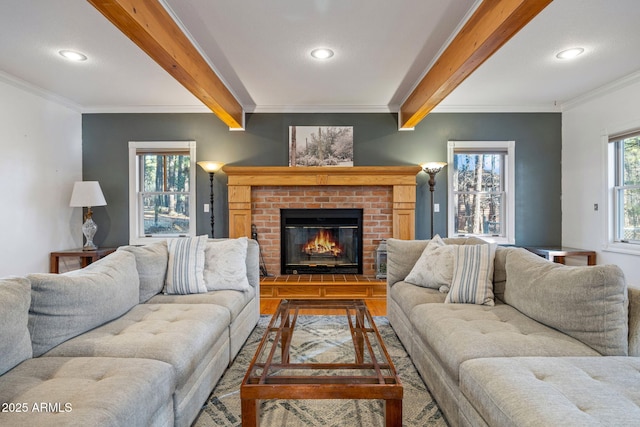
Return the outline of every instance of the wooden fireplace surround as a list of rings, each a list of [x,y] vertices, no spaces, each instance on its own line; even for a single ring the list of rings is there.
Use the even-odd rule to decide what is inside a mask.
[[[417,166],[397,166],[375,167],[371,166],[341,167],[282,167],[276,166],[262,167],[224,166],[223,171],[228,175],[229,237],[234,238],[246,236],[250,238],[251,228],[251,186],[393,186],[393,204],[392,208],[393,226],[393,237],[400,239],[414,239],[415,232],[416,175],[422,169]]]
[[[415,239],[416,174],[422,169],[417,166],[398,166],[376,167],[371,166],[341,167],[284,167],[274,166],[264,167],[226,166],[222,168],[228,177],[229,238],[249,237],[251,233],[252,213],[251,187],[259,186],[392,186],[392,237],[400,239]],[[294,277],[278,276],[274,278],[262,278],[261,283],[261,301],[268,303],[284,298],[359,298],[377,300],[386,300],[386,281],[368,278],[346,277],[340,274],[338,279],[321,276]]]

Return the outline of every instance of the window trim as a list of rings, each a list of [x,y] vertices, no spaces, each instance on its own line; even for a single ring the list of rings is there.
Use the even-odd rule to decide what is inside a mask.
[[[504,191],[506,196],[505,219],[505,237],[494,237],[469,234],[465,234],[465,236],[474,236],[486,240],[500,244],[515,245],[515,140],[510,141],[448,141],[447,160],[449,167],[447,167],[448,177],[448,237],[459,237],[454,232],[454,214],[455,210],[453,189],[454,163],[454,154],[456,150],[483,151],[506,151],[505,172],[505,182]]]
[[[165,152],[182,150],[183,151],[188,150],[190,157],[189,190],[189,231],[187,236],[192,237],[196,235],[196,161],[196,141],[129,141],[128,145],[129,167],[129,245],[140,245],[167,240],[176,237],[146,237],[143,232],[143,225],[140,221],[138,198],[138,190],[140,186],[141,173],[137,159],[137,155],[146,152],[154,151]]]
[[[616,222],[617,222],[615,205],[616,201],[616,188],[618,154],[614,142],[631,136],[640,132],[640,120],[633,123],[629,123],[623,127],[607,129],[603,129],[601,133],[602,146],[603,151],[602,155],[603,163],[603,194],[606,208],[603,217],[603,251],[640,256],[640,244],[634,243],[616,241]]]

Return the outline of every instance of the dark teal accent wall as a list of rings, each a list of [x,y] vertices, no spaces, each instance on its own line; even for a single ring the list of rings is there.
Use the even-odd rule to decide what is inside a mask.
[[[410,165],[431,161],[447,161],[447,140],[516,140],[516,244],[524,246],[557,245],[561,244],[561,113],[431,113],[412,131],[397,131],[397,115],[388,113],[356,114],[247,114],[245,131],[231,131],[212,114],[188,114],[84,114],[82,123],[83,139],[83,180],[99,180],[109,206],[95,208],[94,218],[100,227],[94,241],[100,246],[116,246],[128,243],[128,141],[197,140],[197,160],[219,160],[228,164],[248,166],[286,166],[288,162],[288,129],[290,125],[329,125],[354,127],[354,163],[358,166]],[[429,193],[426,174],[417,174],[416,238],[430,238]],[[228,236],[226,176],[218,172],[215,179],[215,237]],[[197,234],[207,234],[210,230],[210,215],[203,212],[203,205],[209,201],[209,177],[198,167],[197,174]],[[435,200],[441,207],[441,212],[435,214],[434,227],[437,234],[446,235],[447,174],[441,172],[437,177]]]

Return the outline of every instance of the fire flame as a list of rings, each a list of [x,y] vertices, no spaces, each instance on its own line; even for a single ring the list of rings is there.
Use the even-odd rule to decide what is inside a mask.
[[[315,237],[310,240],[302,247],[302,251],[308,255],[317,254],[331,254],[337,257],[342,253],[342,250],[335,241],[332,240],[331,233],[323,229],[317,233]]]

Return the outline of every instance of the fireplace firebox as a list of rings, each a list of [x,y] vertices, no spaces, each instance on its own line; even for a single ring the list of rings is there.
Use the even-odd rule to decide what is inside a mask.
[[[280,213],[281,221],[281,274],[362,274],[363,269],[362,260],[362,209],[281,209]]]

